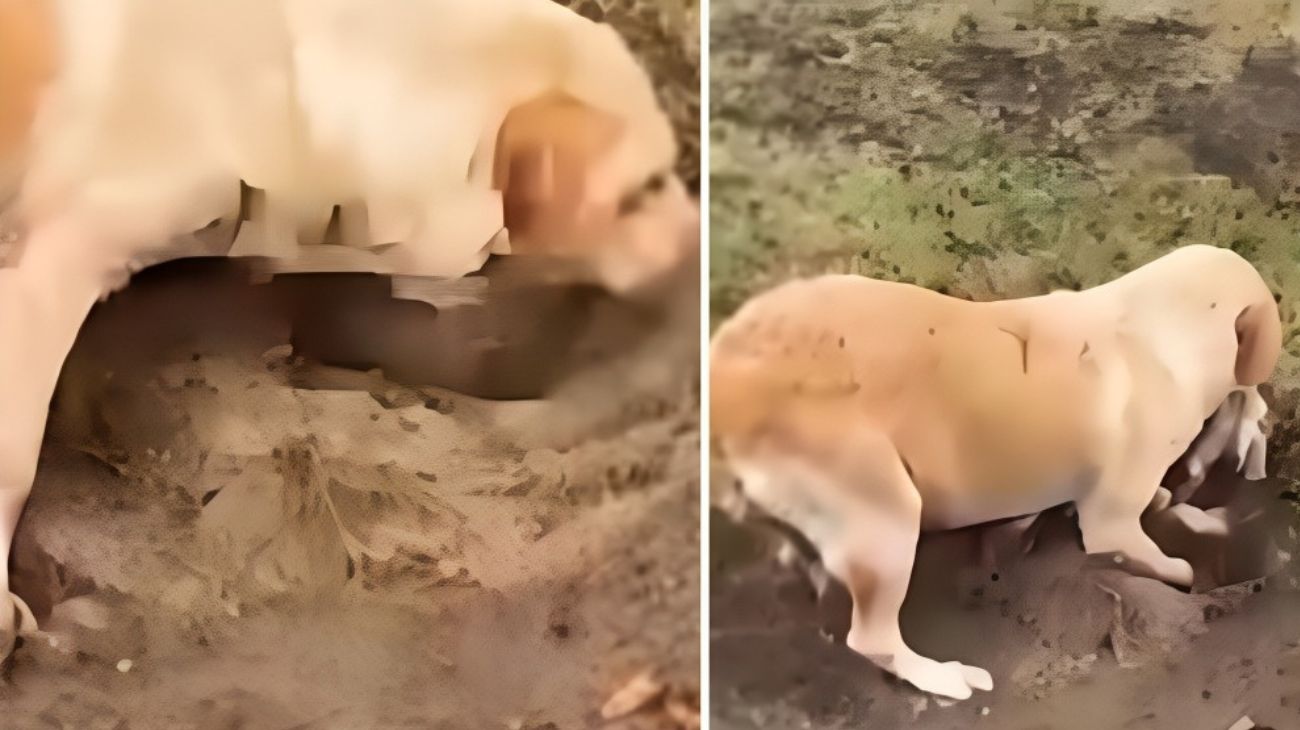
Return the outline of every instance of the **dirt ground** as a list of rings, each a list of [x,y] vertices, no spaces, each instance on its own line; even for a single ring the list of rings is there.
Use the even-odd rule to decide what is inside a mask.
[[[1162,546],[1193,561],[1199,581],[1190,595],[1083,558],[1073,520],[1050,512],[1042,536],[1028,557],[1005,554],[992,571],[979,563],[975,529],[925,537],[903,619],[905,633],[918,651],[987,667],[998,685],[994,692],[946,707],[883,674],[820,631],[842,632],[847,616],[842,596],[818,606],[798,572],[777,565],[769,536],[712,514],[711,716],[717,728],[1153,728],[1228,728],[1246,715],[1260,727],[1300,727],[1300,593],[1295,562],[1300,515],[1300,340],[1296,304],[1300,297],[1300,146],[1300,72],[1283,4],[1153,0],[1146,2],[851,2],[811,4],[773,0],[715,0],[711,28],[712,310],[715,324],[753,293],[798,274],[849,272],[906,281],[972,300],[1020,296],[1100,284],[1179,245],[1199,242],[1231,247],[1253,262],[1281,300],[1286,352],[1275,378],[1263,391],[1271,412],[1269,481],[1248,483],[1220,473],[1217,486],[1197,496],[1203,506],[1228,505],[1235,527],[1226,542],[1197,540],[1167,524],[1150,525]],[[715,463],[713,485],[724,489],[731,478]]]
[[[146,272],[93,313],[62,376],[35,488],[15,541],[13,585],[40,618],[42,632],[23,641],[0,678],[0,727],[85,729],[564,728],[679,728],[699,724],[699,571],[698,270],[682,271],[649,298],[625,303],[588,290],[505,297],[495,309],[451,304],[441,310],[373,295],[377,279],[346,277],[313,282],[318,309],[302,320],[299,280],[254,286],[239,264],[184,261]],[[596,8],[643,52],[685,137],[683,167],[698,181],[698,40],[696,3],[665,2],[648,8],[612,1]],[[358,341],[381,348],[370,356],[393,372],[323,365],[303,349],[356,346]],[[601,718],[602,705],[645,673],[657,692],[638,711],[610,723]],[[309,344],[321,329],[342,333],[332,345]],[[365,319],[356,319],[342,301],[365,303]]]

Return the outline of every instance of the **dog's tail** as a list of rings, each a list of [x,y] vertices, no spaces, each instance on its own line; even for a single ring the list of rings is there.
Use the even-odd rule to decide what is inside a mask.
[[[715,346],[710,358],[710,425],[714,441],[726,451],[725,444],[747,441],[763,429],[774,412],[780,412],[787,389],[774,375],[769,365],[756,357],[742,354],[721,354]]]
[[[710,424],[714,442],[726,453],[732,445],[740,445],[767,436],[785,438],[791,435],[786,427],[795,424],[817,424],[834,415],[861,388],[847,368],[826,358],[814,360],[794,354],[724,349],[715,343],[710,356]]]

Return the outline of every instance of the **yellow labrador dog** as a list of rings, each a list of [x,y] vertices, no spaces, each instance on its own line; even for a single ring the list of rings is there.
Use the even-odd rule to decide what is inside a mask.
[[[1193,582],[1188,562],[1165,555],[1138,524],[1168,467],[1183,454],[1231,392],[1266,381],[1281,354],[1278,304],[1255,269],[1231,250],[1189,245],[1094,290],[975,304],[912,286],[844,275],[791,282],[753,299],[717,331],[711,347],[712,431],[750,501],[802,532],[817,549],[828,571],[847,586],[855,604],[847,645],[928,693],[961,699],[993,686],[984,669],[920,656],[907,645],[900,631],[898,613],[906,595],[918,534],[1022,515],[1073,501],[1088,553],[1116,553],[1134,569],[1182,587]]]
[[[577,261],[612,290],[627,291],[671,268],[698,245],[698,210],[672,171],[676,153],[673,131],[644,72],[615,32],[543,0],[0,0],[0,204],[9,198],[21,231],[18,245],[0,255],[0,567],[6,565],[12,535],[32,482],[50,398],[62,363],[91,305],[149,263],[196,254],[264,256],[275,271],[362,271],[403,276],[454,277],[477,270],[492,253],[535,253]],[[16,629],[32,626],[31,614],[9,590],[7,572],[0,569],[0,658],[10,651]]]

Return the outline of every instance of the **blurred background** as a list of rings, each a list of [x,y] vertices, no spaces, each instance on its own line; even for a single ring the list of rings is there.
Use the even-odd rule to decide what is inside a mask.
[[[697,727],[699,709],[699,270],[688,266],[633,301],[528,276],[513,260],[491,262],[484,273],[453,282],[425,282],[417,299],[393,299],[393,282],[378,276],[299,275],[255,283],[247,261],[189,260],[148,269],[93,312],[62,375],[36,484],[15,542],[13,587],[34,609],[42,626],[0,670],[0,726],[20,728],[442,728]],[[699,183],[699,8],[694,0],[581,1],[572,9],[621,31],[647,66],[683,143],[679,169],[694,191]]]
[[[763,534],[712,514],[712,703],[715,727],[1131,728],[1228,727],[1247,714],[1262,727],[1300,724],[1300,608],[1294,563],[1300,499],[1300,66],[1293,9],[1284,2],[980,0],[959,3],[911,0],[803,3],[780,0],[713,0],[711,14],[711,309],[714,326],[753,294],[792,277],[838,271],[908,282],[971,300],[1013,297],[1100,285],[1182,244],[1205,243],[1232,248],[1255,264],[1280,300],[1286,351],[1273,381],[1262,390],[1271,410],[1269,481],[1250,484],[1220,473],[1219,492],[1206,503],[1228,504],[1243,526],[1225,544],[1180,546],[1207,581],[1191,596],[1160,586],[1142,586],[1081,560],[1076,529],[1065,515],[1050,514],[1036,550],[991,574],[974,560],[977,534],[951,533],[926,539],[902,625],[917,651],[987,667],[1000,684],[996,691],[948,709],[889,679],[844,647],[821,641],[818,628],[842,629],[846,606],[816,606],[801,575],[772,561],[773,543]],[[720,495],[733,481],[718,464],[711,482]],[[1186,539],[1150,526],[1168,546]]]

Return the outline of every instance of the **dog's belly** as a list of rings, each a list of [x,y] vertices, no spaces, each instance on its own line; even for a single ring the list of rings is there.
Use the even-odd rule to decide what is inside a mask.
[[[975,323],[935,335],[937,353],[931,369],[908,381],[906,407],[893,406],[892,437],[923,499],[923,519],[928,529],[951,528],[1040,511],[1073,499],[1088,482],[1099,455],[1104,419],[1098,404],[1099,380],[1078,364],[1078,350],[1071,345],[1058,347],[1044,335],[1032,339],[1028,348],[996,323]],[[886,424],[888,414],[874,415]]]
[[[1027,437],[1014,423],[1002,422],[1000,427],[988,425],[977,434],[956,424],[932,429],[924,449],[899,443],[900,454],[907,463],[923,503],[923,520],[927,529],[948,529],[1036,512],[1073,500],[1096,479],[1092,456],[1095,452],[1084,430],[1069,422],[1053,433],[1044,425],[1042,433]],[[1074,418],[1084,419],[1086,413],[1073,413]]]
[[[1096,480],[1096,470],[1085,468],[1072,473],[1049,478],[1031,488],[1013,491],[1002,489],[975,489],[934,485],[917,485],[922,495],[922,528],[928,531],[954,529],[996,520],[1036,513],[1071,501],[1087,490]]]
[[[925,529],[949,529],[1041,511],[1076,498],[1096,477],[1093,466],[1097,452],[1089,422],[1094,417],[1086,405],[1059,398],[1034,407],[999,407],[995,414],[976,414],[950,410],[920,425],[924,430],[906,434],[896,446],[912,471],[913,480],[922,497]]]
[[[901,442],[898,449],[912,472],[912,477],[923,503],[923,522],[926,529],[948,529],[1036,512],[1076,499],[1096,478],[1093,443],[1081,423],[1090,414],[1075,411],[1055,429],[1042,424],[1040,432],[1029,436],[1022,429],[1026,424],[1010,417],[996,425],[988,424],[976,432],[957,423],[937,425],[930,430],[923,448]]]

